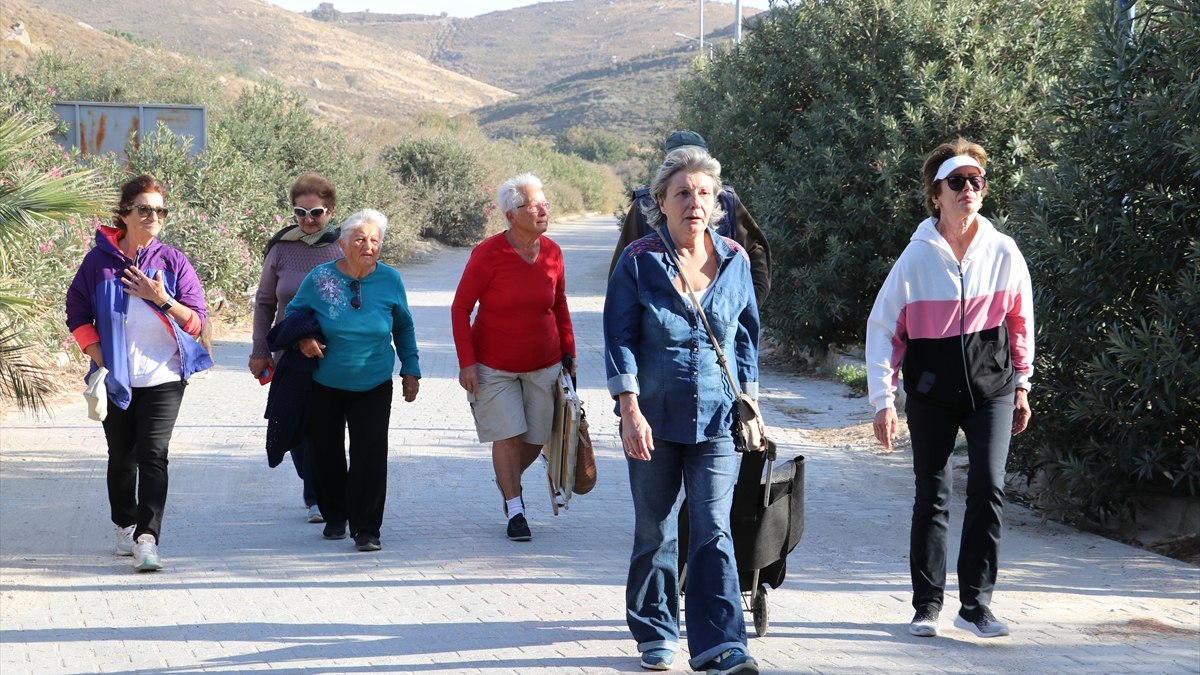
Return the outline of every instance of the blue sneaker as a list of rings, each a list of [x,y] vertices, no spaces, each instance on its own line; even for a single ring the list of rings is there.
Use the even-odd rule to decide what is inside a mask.
[[[653,648],[642,652],[640,664],[642,668],[649,670],[668,670],[672,668],[674,662],[675,654],[672,650],[665,648]]]
[[[759,674],[758,662],[741,648],[732,648],[722,653],[713,661],[707,665],[707,675],[730,675],[736,673]]]

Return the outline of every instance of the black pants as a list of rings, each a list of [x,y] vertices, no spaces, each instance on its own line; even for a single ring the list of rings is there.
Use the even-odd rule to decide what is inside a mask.
[[[311,453],[316,483],[318,505],[327,524],[349,523],[350,533],[379,536],[386,494],[388,433],[393,387],[391,379],[366,392],[347,391],[313,383],[309,401],[308,449]],[[345,436],[347,426],[350,434],[349,463],[347,467]]]
[[[152,387],[132,388],[132,397],[128,409],[124,410],[110,404],[103,424],[109,453],[107,482],[112,522],[120,528],[136,525],[134,538],[149,532],[159,541],[168,488],[168,449],[186,385],[181,380]]]
[[[307,439],[303,439],[297,446],[290,449],[289,453],[298,477],[302,479],[304,504],[307,507],[317,504],[316,487],[312,462],[312,454],[308,449]]]
[[[969,609],[989,605],[997,576],[999,541],[1001,537],[1005,468],[1009,449],[1014,408],[1014,397],[1010,394],[987,400],[974,411],[963,411],[939,406],[913,396],[908,397],[905,409],[912,442],[916,492],[914,501],[910,541],[910,567],[913,589],[913,606],[918,609],[925,607],[941,610],[944,598],[952,475],[948,461],[960,427],[965,434],[968,446],[969,466],[966,493],[966,506],[957,565],[960,599],[963,607]]]

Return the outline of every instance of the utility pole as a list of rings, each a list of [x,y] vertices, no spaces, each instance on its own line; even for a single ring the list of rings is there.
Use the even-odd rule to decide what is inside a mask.
[[[701,57],[703,57],[704,45],[704,0],[699,0],[699,48]]]
[[[735,0],[735,43],[740,45],[742,32],[742,19],[741,0]]]

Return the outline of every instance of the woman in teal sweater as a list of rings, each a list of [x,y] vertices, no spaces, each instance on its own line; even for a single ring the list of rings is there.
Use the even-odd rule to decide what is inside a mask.
[[[298,345],[305,356],[319,359],[310,395],[308,440],[313,456],[319,506],[326,523],[323,536],[328,540],[345,538],[347,521],[358,551],[380,550],[380,531],[386,493],[387,452],[394,357],[399,357],[403,399],[412,403],[419,392],[420,369],[413,322],[399,272],[378,260],[388,218],[378,211],[367,209],[351,214],[342,224],[339,242],[345,257],[316,267],[305,277],[286,312],[311,311],[321,327],[324,343],[313,337],[303,338]],[[349,466],[346,460],[345,427],[350,426]]]

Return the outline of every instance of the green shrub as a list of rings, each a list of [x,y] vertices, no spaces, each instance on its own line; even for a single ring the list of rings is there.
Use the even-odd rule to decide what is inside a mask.
[[[383,160],[391,174],[408,189],[414,200],[409,206],[422,217],[421,234],[454,245],[468,245],[479,241],[484,235],[489,201],[484,171],[475,153],[449,137],[402,139],[383,151]]]
[[[1155,1],[1139,3],[1138,29],[1129,43],[1111,3],[1098,1],[1092,18],[1097,29],[1088,64],[1077,79],[1055,90],[1044,130],[1038,136],[1037,153],[1053,160],[1030,176],[1027,191],[1015,202],[1013,216],[1033,275],[1039,326],[1032,401],[1034,420],[1013,453],[1014,464],[1030,477],[1046,470],[1058,491],[1046,494],[1057,511],[1127,516],[1137,494],[1149,491],[1194,496],[1200,488],[1200,161],[1200,79],[1195,66],[1200,47],[1200,7]]]
[[[1002,224],[1009,200],[1020,186],[1040,103],[1052,85],[1075,70],[1082,37],[1083,0],[1042,0],[1034,2],[980,2],[976,0],[832,0],[776,7],[735,50],[720,53],[681,84],[682,123],[700,133],[772,243],[774,278],[765,320],[783,343],[820,353],[830,345],[860,343],[875,293],[918,223],[926,216],[922,200],[921,164],[925,155],[940,143],[961,135],[982,144],[992,156],[986,213]]]
[[[868,390],[866,370],[863,366],[844,364],[837,367],[835,373],[835,377],[840,381],[847,385],[856,396],[865,396]]]
[[[615,135],[601,130],[575,126],[558,135],[555,140],[555,149],[559,152],[577,156],[587,161],[614,166],[637,153],[637,148]]]
[[[582,211],[603,212],[610,210],[620,198],[620,186],[610,168],[584,160],[580,157],[559,153],[546,142],[532,139],[524,139],[520,141],[497,141],[496,146],[505,152],[508,164],[514,167],[511,174],[526,171],[534,172],[545,184],[548,198],[554,204],[557,215]]]
[[[77,100],[103,102],[128,102],[143,101],[166,102],[177,104],[204,104],[218,99],[220,90],[215,72],[172,58],[165,58],[160,54],[142,50],[135,51],[127,61],[86,60],[60,49],[41,53],[32,63],[27,74],[29,81],[54,88],[58,100]]]

